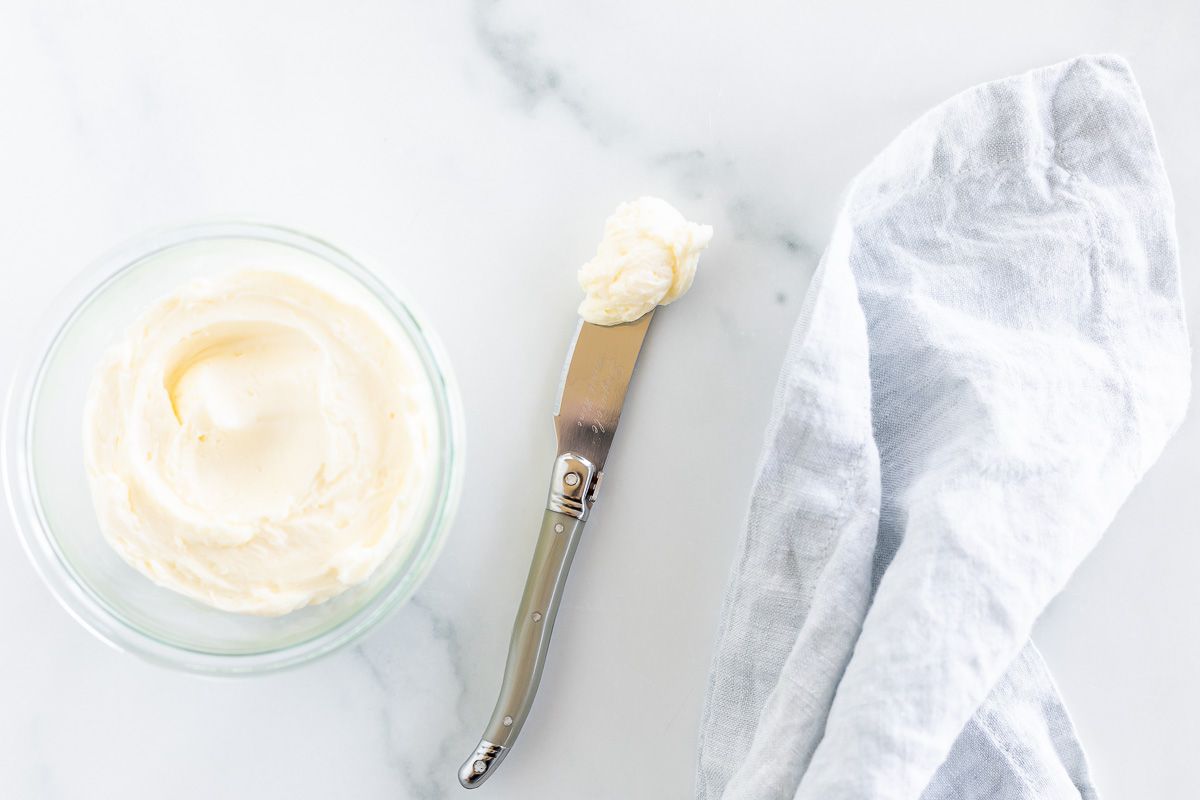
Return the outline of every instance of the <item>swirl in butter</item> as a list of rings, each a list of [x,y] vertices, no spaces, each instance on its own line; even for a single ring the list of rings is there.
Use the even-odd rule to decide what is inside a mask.
[[[587,322],[602,325],[613,325],[636,320],[655,307],[671,303],[689,290],[693,282],[700,253],[709,243],[713,234],[712,227],[690,222],[677,210],[665,201],[654,197],[643,197],[631,202],[622,203],[605,223],[604,234],[595,256],[580,268],[577,278],[586,295],[577,312]]]
[[[101,531],[124,560],[160,585],[225,611],[276,616],[325,600],[365,580],[398,547],[410,541],[415,517],[428,491],[437,420],[432,390],[415,350],[395,321],[296,275],[270,271],[241,271],[193,283],[154,304],[105,356],[88,393],[84,423],[87,472]]]

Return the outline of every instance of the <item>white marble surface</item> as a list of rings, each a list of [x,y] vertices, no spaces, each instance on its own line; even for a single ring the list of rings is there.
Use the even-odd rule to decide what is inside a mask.
[[[0,367],[7,371],[40,307],[94,255],[146,227],[216,215],[249,215],[299,226],[386,264],[388,275],[420,298],[446,341],[464,390],[470,446],[467,496],[445,553],[417,598],[357,647],[300,670],[256,680],[206,681],[150,667],[95,642],[57,606],[27,563],[5,518],[0,544],[0,785],[6,798],[431,798],[460,796],[454,773],[490,713],[538,518],[552,447],[549,410],[577,296],[571,272],[593,249],[602,219],[620,198],[659,193],[718,231],[691,297],[657,317],[612,459],[604,498],[579,553],[535,712],[511,758],[481,793],[492,798],[673,798],[690,796],[694,747],[715,621],[786,336],[847,179],[910,119],[961,87],[1090,51],[1125,53],[1142,82],[1176,191],[1193,329],[1200,288],[1191,268],[1200,246],[1199,6],[1191,0],[1160,2],[863,3],[599,2],[152,2],[99,3],[8,0],[0,6],[0,275]],[[1107,798],[1199,797],[1200,587],[1194,576],[1200,556],[1200,423],[1194,414],[1036,632],[1086,741]]]

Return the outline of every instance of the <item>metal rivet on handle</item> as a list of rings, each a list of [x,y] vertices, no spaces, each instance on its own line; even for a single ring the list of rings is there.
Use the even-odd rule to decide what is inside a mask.
[[[564,483],[569,486],[573,487],[579,484],[580,478],[579,473],[571,472],[564,475]]]
[[[536,611],[532,613],[531,617],[534,622],[539,622],[542,618],[542,614]]]
[[[485,761],[481,760],[476,760],[473,765],[473,769],[476,774],[483,774],[487,769],[487,765]]]

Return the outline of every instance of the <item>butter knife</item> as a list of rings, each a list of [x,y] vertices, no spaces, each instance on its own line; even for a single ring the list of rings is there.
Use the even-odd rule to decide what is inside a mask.
[[[545,663],[550,639],[569,569],[598,489],[631,376],[654,311],[633,322],[612,326],[602,326],[580,321],[563,370],[554,418],[558,453],[553,465],[547,504],[525,588],[517,611],[500,696],[477,749],[459,770],[459,782],[467,789],[481,785],[496,769],[509,752],[529,714]]]

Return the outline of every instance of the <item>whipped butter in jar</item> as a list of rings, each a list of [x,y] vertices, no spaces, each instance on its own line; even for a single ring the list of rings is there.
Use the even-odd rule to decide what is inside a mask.
[[[104,356],[89,387],[84,414],[84,458],[94,506],[105,539],[124,561],[159,585],[224,611],[273,617],[323,602],[368,579],[392,552],[412,545],[416,520],[436,478],[437,410],[433,391],[414,346],[398,325],[345,285],[321,279],[274,253],[264,260],[251,250],[225,252],[213,259],[211,274],[188,283],[151,304]]]

